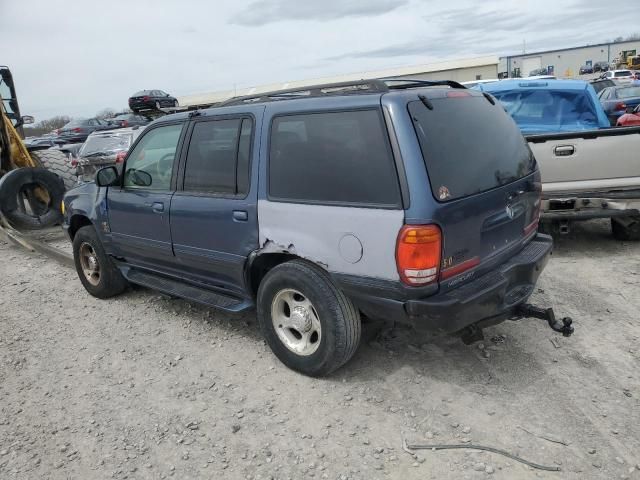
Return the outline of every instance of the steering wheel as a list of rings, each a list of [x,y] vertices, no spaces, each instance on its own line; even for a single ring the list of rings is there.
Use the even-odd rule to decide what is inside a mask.
[[[175,153],[169,153],[162,156],[156,164],[156,174],[154,177],[158,179],[159,183],[163,185],[169,185],[171,180],[171,175],[173,162],[175,157]]]

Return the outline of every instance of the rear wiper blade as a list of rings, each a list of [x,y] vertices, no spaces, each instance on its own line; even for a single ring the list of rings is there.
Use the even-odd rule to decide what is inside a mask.
[[[115,151],[109,151],[105,152],[101,151],[99,152],[93,152],[88,154],[82,155],[85,158],[100,156],[103,156],[115,153]]]
[[[418,97],[424,105],[424,106],[430,110],[433,110],[434,108],[433,104],[425,95],[421,94],[419,94]]]

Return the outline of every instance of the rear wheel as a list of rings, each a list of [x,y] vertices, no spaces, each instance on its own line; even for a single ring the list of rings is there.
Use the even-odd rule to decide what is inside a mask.
[[[159,110],[161,109],[161,105],[159,101],[156,101],[155,103],[155,107],[158,111]]]
[[[350,300],[335,286],[327,273],[319,268],[304,261],[296,260],[281,264],[269,271],[259,286],[257,302],[258,317],[262,332],[275,355],[288,367],[310,376],[320,376],[327,375],[346,363],[354,354],[359,343],[361,332],[361,325],[359,313]]]
[[[174,105],[172,106],[177,107],[179,106],[179,102],[176,100],[174,100]]]
[[[76,233],[73,242],[73,253],[76,270],[82,284],[90,294],[98,298],[108,298],[124,291],[128,283],[111,259],[105,252],[93,226],[86,226],[79,229]]]
[[[611,220],[612,234],[615,239],[623,241],[640,241],[640,216],[627,216],[629,217],[613,218]]]

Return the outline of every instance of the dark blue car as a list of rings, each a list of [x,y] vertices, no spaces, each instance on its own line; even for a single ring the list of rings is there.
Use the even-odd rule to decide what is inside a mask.
[[[96,181],[68,192],[65,198],[65,227],[71,237],[78,276],[89,293],[102,299],[120,293],[132,282],[233,313],[256,308],[262,331],[275,354],[288,366],[309,375],[325,375],[346,363],[358,347],[362,317],[407,322],[423,330],[461,334],[466,342],[480,339],[482,327],[520,316],[545,317],[554,329],[571,334],[570,322],[558,323],[547,312],[524,306],[552,250],[552,238],[537,233],[541,193],[540,174],[532,154],[514,122],[492,98],[452,82],[370,81],[353,84],[337,84],[236,99],[216,108],[166,116],[150,124],[129,151],[121,174],[114,166],[99,170]]]
[[[626,113],[631,112],[640,104],[640,82],[619,86],[613,86],[600,91],[599,98],[603,108],[612,125],[616,125],[618,119]]]

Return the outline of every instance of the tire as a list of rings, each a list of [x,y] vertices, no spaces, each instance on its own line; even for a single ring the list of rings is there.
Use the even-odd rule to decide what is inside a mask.
[[[640,216],[632,216],[628,217],[624,217],[621,219],[611,218],[611,225],[613,237],[617,240],[624,241],[640,241]]]
[[[7,172],[0,181],[0,208],[4,215],[13,226],[19,229],[34,230],[52,226],[63,221],[60,206],[65,192],[65,188],[61,178],[53,173],[43,168],[21,168]],[[48,198],[47,202],[37,199],[42,191],[46,191]],[[25,208],[28,203],[30,211]],[[33,187],[39,187],[39,190]]]
[[[178,100],[174,100],[173,106],[176,108],[179,107],[179,103]]]
[[[359,312],[341,290],[335,286],[327,272],[309,263],[299,260],[294,260],[278,265],[268,272],[260,284],[257,297],[257,316],[263,334],[270,347],[279,360],[288,367],[309,376],[317,377],[327,375],[345,364],[354,354],[359,344],[361,333],[361,324]]]
[[[93,226],[89,225],[79,229],[76,233],[73,242],[73,254],[76,271],[81,282],[86,290],[94,297],[105,299],[121,293],[127,288],[128,283],[111,259],[106,253]],[[90,275],[86,273],[89,268],[93,267],[94,274]],[[91,262],[85,256],[89,254],[94,258]]]
[[[156,110],[161,110],[161,105],[159,101],[157,101],[156,100],[155,105]]]
[[[72,166],[67,154],[57,149],[53,148],[51,149],[42,150],[30,153],[44,168],[56,174],[62,179],[67,190],[73,188],[77,183],[76,169]]]

